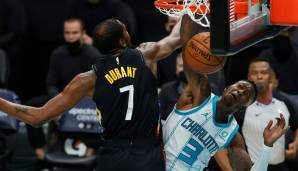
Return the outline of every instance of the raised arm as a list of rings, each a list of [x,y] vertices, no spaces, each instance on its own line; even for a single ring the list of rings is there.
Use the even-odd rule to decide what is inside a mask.
[[[174,51],[180,47],[182,47],[180,40],[180,31],[181,21],[179,21],[175,26],[170,34],[164,38],[157,42],[148,42],[140,44],[137,48],[138,49],[141,51],[144,56],[145,59],[150,61],[151,62],[156,62],[167,57]]]
[[[70,109],[74,106],[85,96],[92,96],[93,94],[96,77],[95,73],[93,71],[89,71],[78,75],[68,84],[62,92],[47,102],[44,106],[40,107],[33,107],[16,104],[5,100],[0,97],[0,110],[13,116],[20,120],[21,120],[29,124],[34,126],[38,126],[43,123],[53,119],[60,115],[64,112]]]
[[[285,133],[287,129],[283,128],[285,127],[285,120],[283,116],[281,114],[280,118],[277,118],[277,122],[276,125],[272,126],[273,121],[270,121],[264,130],[263,134],[264,140],[264,145],[261,154],[253,165],[251,160],[248,154],[245,149],[245,146],[244,141],[242,137],[239,133],[235,136],[227,150],[227,154],[225,150],[221,152],[216,154],[215,158],[218,163],[219,163],[220,167],[224,169],[225,171],[230,170],[231,167],[234,171],[262,171],[267,170],[268,165],[273,144],[278,139]],[[230,161],[225,163],[221,161]],[[225,170],[224,168],[229,168]]]

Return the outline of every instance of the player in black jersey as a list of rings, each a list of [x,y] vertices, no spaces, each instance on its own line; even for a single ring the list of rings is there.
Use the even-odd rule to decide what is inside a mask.
[[[93,65],[91,71],[77,75],[66,87],[63,91],[43,106],[38,108],[20,105],[8,102],[0,98],[0,110],[10,114],[15,117],[32,125],[38,125],[55,118],[71,108],[85,96],[91,96],[96,103],[100,120],[102,125],[105,129],[105,144],[104,149],[100,151],[99,156],[98,170],[106,171],[117,170],[127,170],[131,171],[138,170],[165,170],[161,147],[161,140],[156,135],[159,117],[157,89],[156,84],[156,62],[166,57],[175,50],[181,46],[180,39],[180,21],[175,27],[169,36],[157,42],[144,43],[135,49],[130,48],[130,37],[124,24],[115,19],[109,19],[99,24],[95,29],[93,40],[94,45],[98,50],[104,54],[95,65]]]

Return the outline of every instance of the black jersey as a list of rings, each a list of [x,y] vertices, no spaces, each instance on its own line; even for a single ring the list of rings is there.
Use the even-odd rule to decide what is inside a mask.
[[[103,64],[99,64],[93,65],[93,69],[96,73],[97,77],[93,99],[96,103],[99,115],[101,115],[101,123],[105,130],[105,136],[107,139],[120,138],[137,139],[146,137],[155,136],[159,117],[157,86],[157,81],[150,69],[146,65],[142,53],[136,49],[125,48],[119,57],[114,57],[110,55],[105,56]]]

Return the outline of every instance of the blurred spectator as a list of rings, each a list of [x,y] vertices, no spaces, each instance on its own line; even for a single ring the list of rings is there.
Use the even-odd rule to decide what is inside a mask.
[[[17,87],[17,83],[19,79],[18,75],[20,70],[19,69],[20,64],[19,63],[20,56],[22,52],[22,46],[23,40],[22,42],[23,35],[25,28],[25,16],[24,7],[22,3],[18,0],[1,0],[0,3],[0,48],[4,50],[7,54],[9,58],[10,64],[10,75],[9,86],[14,89]]]
[[[26,15],[26,21],[25,46],[23,56],[18,62],[20,63],[20,70],[22,71],[19,75],[21,83],[17,87],[20,93],[18,93],[21,97],[24,102],[32,98],[46,93],[45,85],[45,81],[49,63],[49,58],[54,49],[61,45],[64,42],[61,30],[67,13],[67,5],[66,1],[62,0],[42,0],[38,1],[34,0],[22,0],[23,4],[24,3]]]
[[[277,88],[279,82],[274,71],[273,70],[271,80],[272,78],[271,85],[271,86],[273,90],[273,97],[274,97],[284,102],[288,108],[290,113],[295,113],[295,116],[297,116],[292,118],[296,120],[298,119],[298,104],[290,98],[290,95],[282,91],[281,91]],[[297,154],[295,159],[291,158],[286,161],[288,167],[290,171],[296,171],[296,170],[298,167],[298,158]],[[290,143],[294,141],[292,140],[295,139],[295,135],[292,130],[289,130],[286,134],[285,136],[286,140],[286,149]]]
[[[124,23],[127,26],[128,30],[131,34],[132,40],[136,40],[136,35],[137,29],[135,15],[131,7],[129,6],[121,0],[69,0],[69,12],[68,16],[71,17],[76,17],[82,19],[86,24],[86,32],[88,36],[92,36],[93,32],[93,30],[97,24],[106,19],[110,18],[114,18],[118,19]]]
[[[247,148],[249,155],[253,162],[255,162],[259,154],[260,154],[263,143],[262,133],[267,123],[277,117],[282,113],[286,120],[286,125],[290,127],[295,133],[295,137],[294,141],[290,143],[287,150],[285,148],[285,136],[281,137],[273,146],[273,151],[271,159],[269,163],[268,171],[287,171],[288,169],[285,163],[285,158],[295,158],[296,156],[298,144],[298,129],[297,131],[298,123],[295,118],[296,116],[294,111],[289,112],[288,108],[283,101],[281,101],[272,96],[272,85],[274,85],[274,80],[271,79],[273,71],[268,60],[260,58],[256,58],[251,61],[249,65],[248,74],[248,79],[256,83],[259,90],[258,94],[257,101],[245,109],[242,114],[237,114],[238,120]]]
[[[91,46],[84,43],[85,27],[83,23],[80,19],[71,18],[64,21],[64,34],[65,44],[61,46],[54,50],[50,59],[49,69],[46,83],[47,85],[47,96],[42,96],[34,98],[28,101],[25,105],[37,106],[41,106],[46,103],[48,99],[55,96],[64,89],[65,86],[79,73],[88,71],[99,56],[100,55],[96,49]],[[30,145],[35,149],[35,153],[38,160],[37,167],[42,167],[42,165],[45,153],[44,151],[44,147],[46,143],[44,134],[42,128],[34,128],[28,124],[27,126],[28,134]]]
[[[181,94],[182,91],[187,83],[187,81],[185,75],[183,71],[183,64],[182,53],[179,53],[176,59],[176,71],[177,79],[173,81],[168,82],[163,85],[159,94],[160,106],[161,118],[162,120],[166,120],[167,117],[173,109],[173,108]]]
[[[277,76],[279,80],[279,89],[289,94],[296,95],[296,101],[298,101],[298,64],[297,49],[298,45],[294,46],[296,44],[292,42],[297,42],[297,40],[293,40],[294,36],[293,36],[298,30],[294,28],[291,29],[283,32],[272,40],[272,48],[264,51],[260,53],[261,58],[262,57],[266,57],[269,59],[270,63],[275,71]]]

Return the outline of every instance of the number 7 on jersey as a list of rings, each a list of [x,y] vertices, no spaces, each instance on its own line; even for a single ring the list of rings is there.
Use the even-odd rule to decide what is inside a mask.
[[[133,85],[130,85],[123,87],[119,89],[120,91],[120,93],[125,93],[123,92],[129,91],[128,102],[128,106],[127,108],[125,120],[131,120],[133,111],[133,106],[134,100],[133,102],[134,92],[134,87]]]

